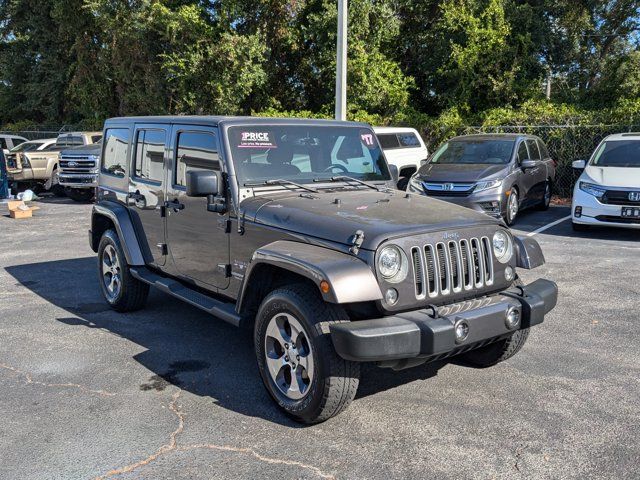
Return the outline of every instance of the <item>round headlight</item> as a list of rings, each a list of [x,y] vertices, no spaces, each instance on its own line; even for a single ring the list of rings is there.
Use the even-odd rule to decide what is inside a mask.
[[[511,259],[513,252],[513,244],[510,235],[504,231],[500,230],[495,233],[493,237],[493,246],[494,254],[497,260],[502,263],[507,263]]]
[[[388,281],[392,283],[398,283],[406,278],[408,267],[408,263],[404,254],[397,246],[391,245],[385,247],[379,252],[377,262],[378,272]]]

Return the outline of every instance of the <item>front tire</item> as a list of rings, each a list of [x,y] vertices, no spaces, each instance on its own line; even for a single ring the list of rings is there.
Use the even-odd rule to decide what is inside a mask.
[[[68,197],[77,202],[87,202],[91,201],[94,197],[94,189],[92,188],[87,189],[69,188],[65,188],[65,192]]]
[[[315,288],[309,285],[297,284],[276,289],[263,300],[257,315],[254,330],[254,344],[259,370],[266,389],[281,409],[297,421],[310,424],[324,421],[343,411],[354,398],[358,388],[360,371],[359,364],[345,360],[338,356],[332,344],[329,328],[332,324],[348,321],[343,310],[337,306],[324,302]]]
[[[138,310],[144,307],[149,293],[149,285],[138,280],[131,275],[120,241],[115,231],[110,229],[104,232],[100,241],[98,252],[98,261],[99,281],[104,298],[113,309],[120,312],[128,312]]]
[[[515,222],[519,212],[519,199],[518,190],[513,186],[507,200],[506,212],[504,217],[505,223],[509,226],[513,226]]]
[[[464,361],[478,368],[485,368],[493,366],[510,358],[520,351],[526,342],[529,334],[529,328],[518,330],[509,337],[486,346],[466,353],[461,356]]]

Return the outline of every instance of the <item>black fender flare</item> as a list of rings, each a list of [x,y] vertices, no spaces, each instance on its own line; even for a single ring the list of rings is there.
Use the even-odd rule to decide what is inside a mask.
[[[518,268],[529,269],[533,269],[538,267],[544,265],[546,261],[544,255],[540,246],[536,240],[529,236],[524,237],[520,236],[514,236],[515,250],[515,254]]]
[[[344,304],[380,300],[382,296],[376,277],[368,265],[360,258],[323,247],[291,241],[279,240],[260,248],[255,251],[249,264],[241,286],[238,298],[237,311],[241,311],[248,294],[247,287],[251,281],[252,275],[258,266],[269,265],[289,271],[311,280],[317,287],[325,301],[337,304]],[[328,291],[324,293],[320,286],[321,281],[326,281],[329,285]]]
[[[127,261],[128,265],[142,266],[146,265],[145,256],[140,246],[133,222],[126,207],[115,202],[109,201],[103,201],[94,205],[92,211],[92,232],[96,232],[96,221],[100,216],[105,217],[111,221],[115,227],[117,233]],[[92,233],[92,249],[96,250],[95,240]]]

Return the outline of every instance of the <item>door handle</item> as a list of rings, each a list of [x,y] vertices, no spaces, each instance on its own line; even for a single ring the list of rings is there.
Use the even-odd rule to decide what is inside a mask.
[[[142,202],[146,200],[144,195],[139,193],[138,191],[134,192],[129,192],[127,195],[127,203],[130,204],[132,203],[131,200],[134,203],[141,202]]]
[[[173,209],[173,211],[177,213],[179,211],[184,209],[185,205],[181,203],[178,199],[174,199],[174,200],[165,202],[165,208],[169,208]]]

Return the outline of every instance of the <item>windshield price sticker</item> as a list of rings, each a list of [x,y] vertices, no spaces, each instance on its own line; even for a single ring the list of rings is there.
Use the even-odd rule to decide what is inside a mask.
[[[362,131],[360,135],[362,143],[368,148],[371,149],[375,148],[376,144],[375,143],[374,135],[372,132],[368,131]]]
[[[245,131],[241,133],[240,144],[237,146],[240,148],[275,148],[276,146],[271,140],[269,132],[263,132]]]

